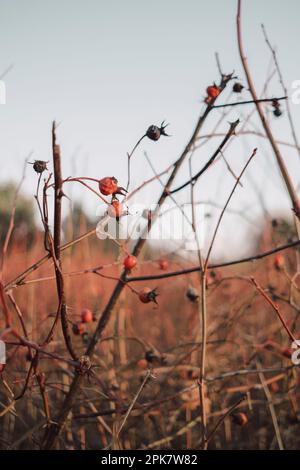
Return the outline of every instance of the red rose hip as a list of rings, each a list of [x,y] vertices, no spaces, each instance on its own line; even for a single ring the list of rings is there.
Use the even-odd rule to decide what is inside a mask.
[[[219,95],[221,91],[219,87],[218,86],[214,84],[214,85],[207,87],[207,91],[206,89],[207,95],[211,98],[215,98]]]
[[[91,323],[93,320],[93,316],[92,311],[86,308],[82,310],[81,315],[81,319],[82,323]]]
[[[151,290],[150,288],[146,287],[139,292],[139,298],[142,303],[147,303],[152,302],[157,303],[156,298],[158,294],[157,295],[156,289]]]
[[[136,257],[132,255],[129,255],[124,259],[123,264],[126,269],[131,270],[135,267],[137,263],[137,259]]]
[[[115,194],[118,190],[118,182],[116,178],[112,177],[105,177],[99,181],[99,189],[102,194],[107,196],[108,195]]]

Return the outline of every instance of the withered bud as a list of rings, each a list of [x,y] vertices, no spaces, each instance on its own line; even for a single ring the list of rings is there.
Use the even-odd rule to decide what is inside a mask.
[[[91,367],[91,362],[89,356],[85,355],[84,355],[80,357],[78,362],[79,362],[78,366],[76,368],[77,373],[80,375],[84,375]]]
[[[157,288],[152,289],[148,287],[145,287],[140,291],[138,295],[141,302],[146,304],[147,303],[153,302],[157,304],[157,302],[156,298],[159,294],[157,292]]]
[[[83,335],[85,332],[85,324],[81,322],[78,322],[72,325],[72,330],[75,335]]]
[[[192,302],[194,302],[198,301],[199,297],[198,291],[194,288],[194,287],[190,286],[187,291],[186,293],[186,297]]]
[[[280,117],[282,115],[282,111],[278,108],[274,109],[273,113],[275,117]]]
[[[244,87],[241,83],[237,82],[235,82],[232,89],[233,89],[233,92],[237,93],[241,93],[244,88]]]
[[[40,174],[47,170],[47,164],[48,162],[40,160],[35,160],[33,164],[33,168],[35,171],[36,172]]]
[[[31,362],[33,358],[30,352],[27,352],[26,356],[25,357],[25,358],[27,362]]]
[[[146,361],[150,362],[150,363],[157,358],[157,356],[152,350],[148,350],[147,352],[146,350],[145,357]]]
[[[280,108],[281,108],[279,101],[275,99],[275,100],[272,101],[272,105],[274,109],[273,112],[274,116],[276,117],[280,117],[282,114],[282,112]]]
[[[159,127],[155,125],[152,125],[147,129],[146,136],[150,139],[154,141],[158,141],[162,134],[164,136],[168,136],[169,135],[165,132],[165,128],[169,125],[168,124],[164,124],[164,120]]]

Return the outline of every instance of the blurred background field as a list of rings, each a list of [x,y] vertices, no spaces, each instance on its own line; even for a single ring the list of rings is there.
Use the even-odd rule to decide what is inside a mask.
[[[199,372],[198,301],[191,302],[186,295],[190,285],[198,289],[199,276],[195,274],[148,282],[147,286],[159,288],[158,305],[142,304],[129,288],[124,290],[116,310],[105,331],[93,361],[96,376],[87,381],[78,399],[60,440],[59,447],[73,449],[105,448],[111,441],[115,423],[120,422],[138,390],[149,366],[153,373],[131,413],[121,437],[123,448],[195,448],[199,443],[199,396],[197,381]],[[264,449],[277,447],[267,398],[258,374],[254,372],[257,367],[276,369],[264,376],[280,425],[280,432],[286,448],[295,449],[299,447],[299,378],[295,369],[280,372],[280,368],[290,366],[290,342],[273,310],[248,281],[252,275],[265,286],[272,297],[280,306],[289,325],[299,325],[299,311],[295,306],[299,300],[299,291],[292,287],[287,273],[295,272],[296,265],[295,248],[284,252],[285,269],[276,270],[275,255],[259,261],[209,271],[207,290],[208,312],[207,379],[208,396],[206,406],[211,427],[244,392],[248,396],[235,411],[246,415],[249,422],[242,426],[231,416],[225,419],[211,443],[210,448]],[[63,253],[64,273],[73,273],[65,277],[70,322],[77,322],[83,309],[88,307],[98,320],[116,281],[91,274],[80,276],[74,273],[96,266],[106,265],[103,276],[119,276],[121,264],[109,265],[117,253],[112,242],[98,240],[94,235]],[[57,307],[57,302],[52,262],[48,261],[26,279],[24,284],[11,291],[24,317],[32,341],[41,342],[49,328]],[[1,418],[1,448],[37,448],[44,420],[44,411],[36,381],[32,378],[25,396],[15,405],[14,410]],[[20,221],[20,236],[17,225],[6,263],[5,280],[10,281],[44,255],[42,233]],[[74,372],[67,365],[57,360],[50,361],[41,354],[40,367],[44,373],[51,413],[56,411],[57,404],[61,402]],[[29,364],[27,348],[8,346],[8,358],[4,379],[16,395],[22,390]],[[256,253],[284,243],[293,235],[291,226],[279,220],[266,220],[261,236],[256,241]],[[159,262],[162,253],[148,250],[135,269],[133,275],[162,273]],[[164,258],[170,271],[195,265],[175,255]],[[76,347],[83,352],[95,323],[88,325],[84,335],[74,337]],[[49,350],[63,356],[66,350],[60,333],[49,346]],[[85,214],[78,209],[77,226],[83,234],[90,226]],[[9,393],[1,384],[1,409],[5,409]],[[72,221],[67,219],[64,224],[66,241],[73,232]],[[233,371],[253,370],[245,375],[235,375]],[[142,282],[132,284],[138,289],[144,286]],[[28,230],[29,241],[22,235]]]

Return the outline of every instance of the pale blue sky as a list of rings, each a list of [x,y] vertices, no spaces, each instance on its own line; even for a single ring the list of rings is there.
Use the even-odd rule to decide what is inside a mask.
[[[184,1],[168,0],[87,1],[69,0],[0,0],[0,73],[13,63],[13,68],[5,78],[7,90],[7,105],[0,105],[1,181],[20,176],[23,159],[33,148],[35,159],[51,160],[50,127],[54,118],[61,123],[58,133],[63,155],[63,169],[66,176],[73,175],[75,165],[77,174],[99,177],[114,174],[122,184],[126,184],[126,154],[150,124],[168,120],[172,137],[156,143],[145,141],[133,162],[133,185],[152,175],[143,155],[143,150],[147,150],[157,170],[161,170],[176,158],[190,134],[201,108],[201,100],[208,84],[219,78],[213,53],[219,52],[224,71],[234,71],[243,78],[236,42],[236,0],[188,0]],[[243,2],[243,25],[245,48],[258,90],[262,89],[269,65],[270,55],[262,37],[260,23],[264,22],[272,43],[278,46],[278,56],[289,90],[293,80],[300,80],[300,61],[298,52],[300,5],[299,0],[252,0]],[[279,208],[288,210],[290,205],[267,143],[256,139],[248,139],[247,147],[235,142],[226,155],[237,173],[252,148],[258,145],[260,154],[249,173],[259,186],[264,183],[267,204],[274,209]],[[223,203],[233,182],[224,171],[224,166],[220,161],[198,187],[198,199],[212,199]],[[253,214],[260,213],[250,182],[236,197],[232,207],[240,208],[253,203]],[[295,182],[299,182],[299,160],[296,151],[283,148],[286,161],[292,172]],[[286,116],[271,122],[277,137],[291,142]],[[195,170],[207,159],[219,141],[216,139],[195,156]],[[95,213],[97,201],[74,188],[73,196],[84,199],[91,213]],[[23,188],[32,194],[36,179],[30,168]],[[276,76],[269,87],[270,96],[282,94]],[[300,127],[300,105],[291,105],[296,125]],[[153,201],[153,195],[161,189],[157,185],[144,193],[145,200]],[[211,116],[202,132],[209,132],[217,119]],[[179,195],[179,202],[187,201],[188,192]],[[239,116],[236,108],[230,116],[231,121]],[[226,130],[226,122],[219,130]],[[186,167],[182,178],[188,174]]]

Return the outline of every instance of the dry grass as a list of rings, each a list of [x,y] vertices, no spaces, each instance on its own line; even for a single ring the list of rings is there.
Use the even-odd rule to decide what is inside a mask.
[[[100,342],[93,360],[93,373],[86,380],[58,444],[59,448],[96,449],[108,447],[132,449],[147,447],[182,449],[200,447],[199,396],[197,381],[199,365],[198,302],[192,303],[185,296],[189,285],[198,285],[197,273],[159,281],[159,305],[141,303],[134,292],[125,289]],[[267,288],[280,306],[288,325],[297,325],[298,311],[291,306],[289,299],[290,284],[285,273],[295,269],[295,250],[285,252],[285,269],[278,271],[273,266],[274,256],[258,262],[216,270],[215,277],[209,276],[207,289],[208,333],[206,376],[208,426],[209,430],[243,392],[248,395],[235,412],[242,411],[250,421],[241,428],[229,415],[220,426],[209,443],[210,448],[266,449],[278,447],[267,401],[258,374],[254,372],[239,375],[238,371],[272,368],[278,370],[264,374],[275,407],[282,439],[286,448],[295,449],[299,447],[298,374],[295,369],[280,370],[291,365],[291,361],[282,353],[291,343],[273,310],[248,280],[252,276]],[[32,341],[41,343],[49,329],[56,309],[55,281],[46,278],[53,277],[53,264],[49,261],[26,279],[27,284],[13,290],[15,299],[23,315]],[[25,396],[14,404],[1,418],[1,448],[37,449],[46,419],[40,392],[36,379],[32,375]],[[92,273],[81,276],[65,276],[70,322],[76,322],[83,308],[90,308],[98,319],[115,283],[113,279],[104,279]],[[41,354],[39,368],[44,374],[51,415],[55,415],[58,405],[62,401],[75,370],[60,360],[52,360]],[[22,390],[30,363],[27,348],[8,346],[8,364],[2,376],[6,386],[1,385],[1,413],[12,399],[9,389],[16,395]],[[68,273],[103,264],[110,264],[111,252],[103,253],[101,241],[90,239],[63,254],[64,273]],[[19,244],[12,245],[6,264],[5,279],[12,279],[44,254],[37,239],[29,250]],[[116,432],[149,367],[152,375],[142,389],[118,439]],[[153,274],[161,272],[157,262],[146,261],[139,263],[133,275]],[[66,352],[62,334],[57,334],[47,350],[63,356]],[[74,337],[76,349],[83,354],[88,338]],[[105,275],[119,276],[121,265],[104,268]],[[176,270],[182,260],[169,260],[169,270]],[[154,352],[154,359],[150,362],[145,361],[145,352]],[[228,372],[236,372],[235,376],[219,377]],[[94,323],[86,326],[89,335],[94,327]],[[134,283],[132,287],[139,289],[144,283]],[[157,281],[151,281],[147,285],[157,287]]]

